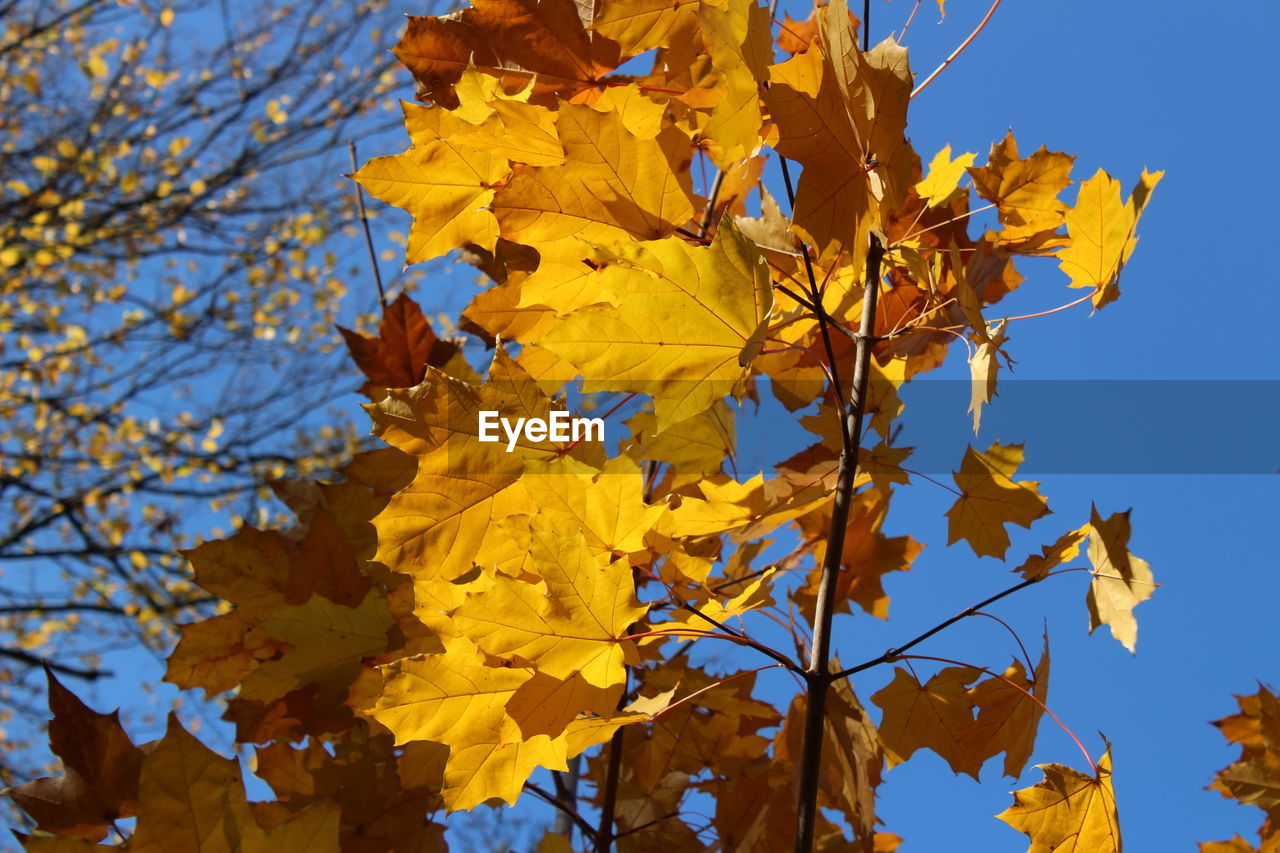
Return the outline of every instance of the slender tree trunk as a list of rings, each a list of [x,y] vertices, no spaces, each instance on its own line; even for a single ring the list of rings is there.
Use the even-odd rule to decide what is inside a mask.
[[[817,796],[823,747],[826,699],[832,678],[829,668],[832,618],[834,614],[834,601],[858,465],[858,452],[862,437],[872,348],[875,342],[874,326],[880,281],[880,268],[884,250],[880,240],[873,234],[866,261],[862,317],[856,341],[854,375],[844,425],[844,445],[840,456],[831,525],[821,572],[814,618],[814,632],[806,674],[807,690],[797,809],[797,824],[794,853],[812,853],[818,809]]]
[[[602,802],[600,818],[596,835],[595,853],[608,853],[612,848],[614,837],[613,827],[622,757],[624,734],[626,730],[625,726],[617,729],[610,740],[605,782],[602,794]]]

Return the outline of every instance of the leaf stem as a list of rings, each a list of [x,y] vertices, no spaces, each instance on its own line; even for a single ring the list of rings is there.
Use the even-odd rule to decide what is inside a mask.
[[[781,663],[774,663],[738,673],[719,680],[684,697],[653,715],[654,720],[658,719],[682,704],[687,702],[704,693],[733,680],[755,674],[768,669],[785,666]]]
[[[984,611],[977,611],[971,615],[980,616],[993,620],[1005,628],[1014,639],[1020,650],[1029,673],[1035,669],[1025,645],[1020,636],[1006,621],[995,615]]]
[[[973,31],[934,72],[911,92],[910,98],[914,98],[922,91],[953,61],[958,57],[986,26],[1003,0],[995,0],[986,15]]]
[[[632,392],[617,403],[601,416],[601,420],[606,420],[637,396],[639,392]],[[585,436],[574,440],[554,454],[553,458],[557,459],[570,452],[585,440]]]
[[[921,0],[916,0],[914,5],[900,32],[896,38],[899,44],[902,44],[909,29],[921,5]]]
[[[778,665],[784,666],[798,673],[803,672],[798,665],[785,655],[768,646],[751,639],[741,632],[707,615],[691,604],[672,593],[681,606],[700,618],[719,628],[729,634],[737,638],[746,645],[777,661]]]
[[[990,203],[984,206],[971,210],[934,224],[903,237],[891,246],[890,250],[895,249],[903,245],[908,241],[913,240],[931,231],[987,211],[998,206],[996,203]]]
[[[1077,735],[1042,701],[1031,692],[1002,675],[987,668],[946,658],[921,655],[902,656],[904,660],[910,659],[930,661],[975,669],[1001,681],[1026,695],[1057,723],[1078,747],[1092,771],[1093,775],[1097,777],[1099,773],[1097,765]],[[1032,673],[1027,674],[1033,678]]]

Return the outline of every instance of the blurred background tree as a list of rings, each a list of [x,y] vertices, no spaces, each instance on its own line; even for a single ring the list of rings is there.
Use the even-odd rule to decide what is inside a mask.
[[[44,720],[42,665],[75,680],[101,677],[103,653],[140,646],[167,654],[174,626],[207,605],[188,581],[186,561],[175,549],[191,544],[189,530],[207,537],[219,518],[271,523],[267,481],[322,470],[347,456],[356,438],[347,416],[323,412],[328,402],[358,385],[334,333],[334,319],[350,283],[359,290],[359,306],[368,311],[375,298],[349,183],[347,143],[400,127],[393,91],[410,92],[385,45],[394,42],[403,18],[383,2],[222,0],[0,0],[0,578],[0,755],[25,756],[22,717]],[[0,784],[27,776],[30,768],[0,767]]]

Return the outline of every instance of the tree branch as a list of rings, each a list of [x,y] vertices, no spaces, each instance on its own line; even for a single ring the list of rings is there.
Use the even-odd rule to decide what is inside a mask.
[[[0,657],[6,657],[33,666],[44,667],[57,673],[90,681],[112,675],[111,671],[78,668],[59,663],[22,650],[10,648],[0,648]]]
[[[623,745],[626,727],[622,726],[615,731],[610,740],[605,782],[602,792],[602,805],[598,826],[594,833],[595,843],[595,853],[610,853],[614,839],[613,826],[621,767]]]
[[[872,234],[866,261],[862,317],[856,344],[854,372],[848,407],[844,415],[843,448],[840,455],[832,516],[820,578],[814,617],[814,631],[806,677],[807,695],[797,808],[797,825],[794,849],[796,853],[812,853],[818,813],[817,798],[823,743],[826,697],[833,678],[829,671],[831,630],[835,607],[835,596],[858,467],[858,451],[863,431],[871,350],[874,344],[874,326],[880,282],[880,265],[884,250],[879,238]]]
[[[987,606],[1061,572],[1052,572],[1043,576],[1025,580],[991,596],[976,604],[969,607],[926,631],[900,646],[888,650],[879,656],[834,674],[833,679],[845,678],[878,665],[889,662],[899,657],[908,650],[954,624],[973,615]]]
[[[575,823],[584,833],[588,839],[594,839],[596,833],[594,828],[574,809],[568,805],[562,800],[543,789],[535,783],[526,781],[523,788],[558,810],[561,814],[565,815]]]

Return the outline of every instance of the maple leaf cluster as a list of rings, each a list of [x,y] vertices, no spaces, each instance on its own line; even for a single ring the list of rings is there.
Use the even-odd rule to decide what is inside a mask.
[[[993,397],[1013,318],[988,319],[992,307],[1024,282],[1014,258],[1052,258],[1096,309],[1115,301],[1140,216],[1161,174],[1144,172],[1127,201],[1105,171],[1080,183],[1073,206],[1062,201],[1074,158],[1042,148],[1022,157],[1011,132],[975,167],[976,154],[940,151],[926,167],[905,134],[914,81],[905,49],[891,39],[865,50],[844,0],[773,30],[769,11],[751,0],[481,1],[448,17],[412,17],[395,53],[419,81],[419,102],[403,104],[410,149],[371,161],[352,176],[370,193],[413,214],[407,263],[460,253],[491,280],[463,312],[459,328],[493,350],[480,371],[462,339],[439,338],[414,302],[403,296],[386,308],[378,337],[344,330],[381,448],[357,455],[332,483],[274,483],[299,520],[290,532],[245,529],[187,552],[195,583],[227,605],[213,617],[184,627],[166,678],[226,699],[238,743],[256,745],[256,769],[278,800],[247,805],[234,764],[209,754],[175,723],[158,744],[133,748],[114,719],[92,715],[55,684],[53,741],[67,774],[13,792],[45,833],[100,840],[116,818],[139,816],[130,848],[178,849],[178,813],[202,835],[193,849],[445,849],[438,815],[533,795],[555,806],[594,850],[782,850],[807,833],[820,850],[893,851],[901,839],[878,825],[874,794],[885,770],[928,748],[974,779],[991,757],[1016,778],[1029,760],[1049,695],[1048,637],[1038,663],[1016,659],[1004,671],[907,653],[936,630],[847,671],[828,652],[832,617],[859,612],[887,620],[886,574],[910,570],[922,543],[882,532],[896,488],[913,484],[909,447],[895,446],[903,383],[942,364],[957,338],[970,344],[974,422]],[[1137,644],[1133,611],[1156,588],[1149,565],[1129,552],[1129,514],[1092,517],[1011,567],[1020,581],[937,631],[1018,590],[1072,570],[1088,571],[1090,631],[1105,624],[1128,650]],[[1023,446],[999,443],[966,451],[955,472],[948,544],[965,543],[975,556],[1007,560],[1010,525],[1030,527],[1050,512],[1037,483],[1018,478]],[[1109,750],[1084,773],[1055,764],[1001,816],[1038,850],[1120,850]],[[579,391],[644,401],[618,443],[521,439],[508,448],[480,436],[480,412],[544,420]],[[745,481],[733,472],[736,404],[770,392],[801,420],[812,445]],[[1247,784],[1254,765],[1270,760],[1263,729],[1241,737],[1249,767],[1223,776],[1224,791],[1264,804]],[[752,695],[759,672],[777,668],[795,674],[803,688],[783,710]],[[785,211],[761,180],[770,153],[800,170]],[[878,725],[855,693],[851,675],[897,661],[892,682],[872,696]],[[594,794],[543,788],[532,779],[539,767],[591,783]],[[758,657],[758,665],[709,666],[707,653],[724,645]],[[753,636],[764,619],[785,627],[795,648],[772,648]],[[66,743],[69,724],[95,733],[87,751]],[[549,833],[539,850],[573,850],[570,834]],[[694,791],[715,801],[708,819],[687,804]],[[987,211],[992,226],[971,237],[970,218]],[[911,660],[947,666],[923,679]],[[707,164],[716,176],[696,189],[695,171]]]
[[[1236,696],[1241,711],[1214,723],[1228,741],[1241,746],[1241,754],[1238,760],[1219,772],[1210,788],[1243,804],[1255,806],[1263,810],[1266,817],[1259,831],[1260,844],[1256,847],[1237,835],[1229,841],[1199,844],[1201,853],[1272,853],[1280,848],[1280,703],[1272,690],[1261,686],[1254,695]]]

